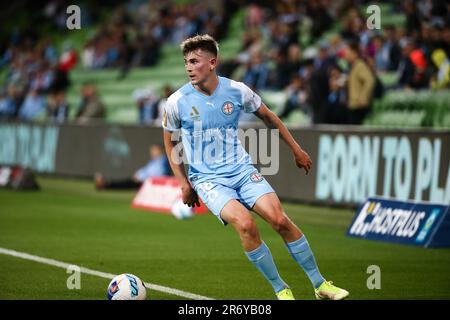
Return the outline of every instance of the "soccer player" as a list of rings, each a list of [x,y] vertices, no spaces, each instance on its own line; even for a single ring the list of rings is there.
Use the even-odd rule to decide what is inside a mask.
[[[163,119],[164,143],[169,161],[174,174],[181,184],[183,203],[193,207],[199,204],[198,196],[224,225],[231,224],[240,236],[243,248],[248,258],[269,282],[279,300],[295,300],[292,292],[287,284],[283,281],[278,272],[269,249],[261,238],[254,220],[249,211],[254,211],[272,226],[274,230],[280,234],[293,258],[306,273],[313,285],[316,298],[338,300],[346,298],[349,294],[346,290],[334,286],[331,281],[326,281],[320,273],[312,251],[305,236],[283,211],[280,201],[273,189],[252,164],[251,158],[244,150],[237,137],[238,120],[240,112],[254,113],[271,129],[278,129],[282,139],[292,151],[297,167],[303,168],[307,174],[312,164],[310,157],[299,145],[279,118],[262,102],[260,97],[243,83],[217,76],[216,71],[218,60],[218,44],[210,35],[197,35],[182,42],[181,46],[184,58],[185,68],[190,81],[170,96],[165,107]],[[187,176],[182,162],[177,156],[177,138],[172,136],[177,132],[181,134],[184,155],[189,164],[189,171]]]

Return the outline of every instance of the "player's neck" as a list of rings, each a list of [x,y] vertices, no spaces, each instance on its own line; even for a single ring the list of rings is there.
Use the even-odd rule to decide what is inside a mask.
[[[194,85],[194,88],[204,94],[210,96],[214,93],[219,83],[219,80],[216,74],[212,75],[212,76],[202,83]]]

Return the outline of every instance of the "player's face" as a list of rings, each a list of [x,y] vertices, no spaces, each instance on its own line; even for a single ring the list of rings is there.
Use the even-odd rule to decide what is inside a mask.
[[[213,73],[215,68],[216,58],[211,54],[200,49],[187,53],[184,58],[185,69],[189,77],[192,84],[197,85],[202,83],[206,81]]]

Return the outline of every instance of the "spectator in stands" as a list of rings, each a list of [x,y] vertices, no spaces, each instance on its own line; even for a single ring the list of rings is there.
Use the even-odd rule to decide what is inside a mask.
[[[416,89],[424,89],[429,87],[429,72],[427,59],[422,49],[417,48],[411,52],[410,57],[415,69],[415,73],[413,78],[412,87]]]
[[[68,103],[66,99],[65,93],[62,89],[58,91],[54,91],[50,93],[47,106],[47,110],[49,119],[53,122],[59,123],[63,123],[67,121],[69,113],[69,107]]]
[[[53,43],[53,40],[49,38],[44,38],[38,45],[38,47],[42,48],[43,56],[44,60],[48,62],[50,66],[51,65],[56,65],[58,62],[58,56],[57,51]]]
[[[134,47],[135,51],[135,63],[139,66],[148,67],[153,66],[159,61],[161,44],[150,34],[144,34],[137,37],[136,43]]]
[[[166,84],[163,88],[163,93],[162,98],[158,101],[157,108],[157,113],[153,123],[155,127],[156,126],[161,127],[163,118],[164,110],[168,97],[174,92],[172,87],[170,85]]]
[[[306,14],[310,17],[312,22],[311,31],[311,36],[313,40],[318,39],[329,27],[332,24],[333,20],[330,16],[326,6],[326,2],[324,1],[309,0],[307,3],[307,9]]]
[[[43,113],[44,115],[46,107],[45,96],[38,94],[37,90],[31,90],[27,95],[19,111],[19,117],[21,120],[30,121],[39,119],[43,118]]]
[[[273,84],[270,86],[277,90],[281,90],[285,89],[293,78],[299,71],[302,65],[301,58],[301,50],[299,44],[291,44],[288,49],[287,56],[280,51],[276,51],[275,56],[276,65],[273,74]]]
[[[443,33],[443,29],[439,24],[435,25],[431,24],[430,32],[430,36],[429,38],[430,42],[428,44],[425,48],[421,47],[423,48],[418,47],[428,56],[426,57],[431,57],[431,54],[434,50],[445,47],[444,46],[442,34]]]
[[[173,88],[169,85],[165,85],[162,90],[162,96],[158,96],[151,88],[143,89],[136,89],[133,93],[133,97],[135,101],[138,108],[139,120],[139,124],[146,125],[161,126],[163,114],[164,106],[167,101],[167,99],[173,92]]]
[[[16,105],[14,101],[8,93],[7,90],[3,90],[0,94],[0,119],[11,119],[15,117],[17,110]]]
[[[315,57],[312,62],[313,69],[309,82],[308,80],[309,90],[309,98],[313,111],[313,123],[316,124],[326,123],[327,120],[328,104],[327,98],[329,93],[329,69],[335,63],[334,58],[329,55],[329,47],[327,42],[323,41],[319,44],[319,49]]]
[[[138,120],[139,124],[144,125],[151,125],[153,124],[158,112],[158,104],[159,100],[157,96],[150,87],[145,89],[136,89],[133,93],[133,99],[134,99],[138,109],[138,114],[139,118]]]
[[[372,98],[376,80],[370,68],[360,55],[359,43],[355,42],[349,42],[345,50],[345,59],[349,62],[350,68],[348,78],[348,124],[362,124],[364,120],[371,110]]]
[[[388,71],[395,71],[398,69],[398,65],[401,58],[401,49],[396,38],[396,29],[392,26],[386,26],[384,29],[384,42],[381,51],[388,55],[389,59],[389,64]]]
[[[450,61],[448,57],[443,49],[436,49],[432,54],[432,60],[436,68],[436,72],[433,76],[431,82],[431,87],[434,89],[442,89],[450,87]]]
[[[420,32],[421,27],[420,14],[417,8],[417,6],[416,1],[411,0],[407,0],[402,3],[402,4],[406,17],[406,29],[410,35],[415,32]]]
[[[284,119],[288,117],[293,111],[297,110],[301,110],[309,116],[312,116],[312,112],[311,108],[308,103],[307,85],[298,73],[292,76],[291,81],[286,90],[287,92],[287,99],[285,103],[281,113],[279,115],[280,119]]]
[[[64,45],[63,52],[60,57],[59,62],[59,68],[66,73],[73,69],[77,63],[78,60],[78,56],[76,51],[73,47],[73,45],[69,42],[65,42]]]
[[[33,70],[30,74],[31,80],[30,78],[29,90],[35,91],[39,94],[43,94],[47,93],[53,81],[54,74],[46,61],[39,61],[35,63],[36,70]]]
[[[414,49],[414,44],[410,39],[406,39],[401,43],[402,51],[402,57],[399,64],[398,70],[399,78],[398,83],[398,87],[403,88],[412,86],[413,79],[415,72],[414,64],[412,62],[410,58],[410,54]]]
[[[264,10],[261,6],[256,3],[250,3],[248,6],[246,14],[245,21],[246,28],[257,28],[263,24],[264,22]]]
[[[357,7],[351,7],[347,12],[342,18],[341,21],[342,28],[341,35],[344,41],[360,41],[360,35],[363,30],[364,25],[365,27],[364,19],[359,11]]]
[[[128,35],[124,33],[122,36],[122,40],[119,45],[119,54],[118,65],[119,69],[118,80],[125,79],[129,72],[132,66],[133,58],[134,57],[136,48],[130,40]],[[155,59],[155,63],[156,63],[158,59]],[[86,53],[88,54],[91,52],[89,51]]]
[[[15,109],[14,116],[12,117],[17,118],[18,116],[19,110],[25,99],[25,96],[26,92],[22,87],[11,84],[7,86],[7,97],[13,105]]]
[[[378,71],[383,72],[389,70],[391,61],[390,54],[390,48],[389,44],[385,41],[384,37],[380,35],[377,35],[373,37],[372,41],[374,48],[375,51],[374,56],[374,61],[375,67]]]
[[[267,64],[264,60],[262,52],[256,51],[251,54],[250,61],[248,64],[243,78],[243,82],[247,85],[254,90],[258,90],[265,89],[267,85],[269,70]]]
[[[222,62],[218,67],[218,71],[219,75],[226,77],[237,78],[241,78],[235,74],[238,73],[244,73],[247,66],[249,64],[251,55],[255,52],[263,51],[263,39],[261,34],[257,29],[253,28],[244,31],[243,36],[241,39],[241,45],[239,53],[233,58],[229,60]],[[239,71],[244,70],[241,72]]]
[[[103,120],[105,117],[106,110],[104,105],[98,95],[97,90],[94,84],[89,82],[87,82],[82,85],[81,92],[82,100],[79,106],[76,116],[76,122],[79,124],[85,124],[96,121]]]
[[[399,73],[398,88],[405,88],[418,89],[427,87],[429,81],[426,72],[427,63],[424,54],[422,50],[416,47],[413,41],[409,39],[405,39],[405,40],[402,44],[402,59],[399,65]]]
[[[83,67],[88,68],[93,68],[94,64],[94,60],[95,50],[94,51],[95,46],[94,45],[95,39],[90,39],[84,44],[82,53],[81,58],[82,56],[82,61]]]
[[[140,187],[144,181],[151,177],[171,176],[171,171],[167,157],[162,146],[154,144],[149,149],[150,159],[146,165],[135,172],[132,178],[115,180],[107,179],[100,173],[95,173],[95,185],[97,189],[135,189]]]
[[[345,74],[336,66],[332,66],[330,70],[329,83],[329,89],[330,91],[327,98],[327,110],[326,115],[325,122],[329,124],[346,124],[348,119],[347,110],[347,92],[346,83],[347,79]]]

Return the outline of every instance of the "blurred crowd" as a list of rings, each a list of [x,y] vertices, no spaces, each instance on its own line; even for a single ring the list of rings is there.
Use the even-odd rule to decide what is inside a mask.
[[[67,40],[60,54],[53,40],[47,37],[40,37],[32,30],[28,28],[13,31],[5,47],[0,44],[0,68],[6,68],[6,78],[0,88],[0,119],[17,119],[23,121],[46,119],[60,123],[68,121],[70,113],[74,115],[72,120],[80,124],[99,121],[106,117],[106,108],[99,95],[96,83],[91,81],[82,84],[79,92],[80,102],[71,113],[67,99],[67,91],[70,85],[70,72],[77,64],[90,69],[114,68],[119,70],[118,80],[124,79],[132,67],[148,67],[157,64],[159,60],[161,47],[166,44],[178,44],[186,38],[199,33],[208,33],[220,40],[226,35],[230,18],[238,7],[234,1],[227,1],[227,11],[222,0],[179,4],[168,1],[131,0],[127,2],[112,1],[111,13],[98,25],[94,34],[90,35],[78,53]],[[160,93],[138,88],[133,94],[139,116],[139,123],[148,125],[157,123],[161,116],[159,112],[172,89],[167,85]],[[52,27],[66,32],[67,6],[72,4],[65,0],[52,0],[41,9],[43,15]],[[82,23],[85,26],[97,20],[101,6],[94,9],[81,3]]]
[[[0,89],[0,118],[17,118],[24,121],[31,120],[41,117],[43,113],[47,113],[49,118],[58,122],[64,121],[68,115],[68,107],[65,94],[70,84],[68,74],[77,62],[77,56],[75,51],[68,43],[64,48],[62,54],[58,55],[51,39],[40,40],[30,35],[17,34],[12,40],[10,47],[3,53],[1,64],[7,67],[6,78]]]
[[[301,110],[311,117],[313,123],[350,124],[361,124],[370,112],[374,99],[382,97],[388,89],[439,89],[450,88],[450,2],[438,0],[401,1],[395,2],[393,14],[400,14],[407,18],[404,26],[383,25],[382,30],[368,28],[363,10],[371,3],[365,1],[329,0],[309,0],[305,1],[287,0],[262,5],[256,1],[247,7],[245,31],[240,52],[235,58],[222,63],[219,70],[222,75],[240,80],[256,90],[284,90],[288,97],[279,115],[286,119],[294,110]],[[397,79],[391,86],[383,86],[379,77],[385,73],[393,73]],[[304,39],[304,35],[309,35],[309,39]]]
[[[38,40],[26,35],[24,37],[18,36],[16,41],[4,55],[2,61],[7,61],[8,67],[6,78],[0,90],[0,118],[7,119],[17,119],[22,121],[45,120],[61,123],[67,121],[69,114],[69,105],[67,99],[67,91],[71,83],[69,76],[70,71],[74,68],[78,61],[77,53],[69,43],[65,44],[62,53],[58,55],[51,39]],[[81,124],[103,118],[105,114],[105,108],[98,96],[95,83],[86,82],[81,85],[80,92],[80,102],[74,120]]]
[[[66,93],[70,85],[70,72],[77,64],[90,69],[115,68],[118,72],[117,80],[125,79],[131,68],[153,66],[159,62],[162,47],[166,44],[178,44],[184,39],[193,35],[207,33],[220,40],[226,37],[230,19],[238,9],[245,7],[245,23],[240,52],[232,59],[221,61],[218,74],[242,81],[257,91],[266,90],[285,91],[287,98],[279,114],[284,119],[289,117],[293,111],[300,110],[309,115],[313,123],[361,124],[370,112],[374,99],[381,98],[389,89],[446,89],[450,83],[450,4],[444,0],[394,1],[392,14],[401,15],[406,18],[404,25],[387,25],[382,22],[382,29],[369,29],[366,22],[365,8],[371,3],[363,0],[294,0],[270,1],[221,0],[184,2],[131,0],[124,3],[113,0],[106,18],[100,19],[100,7],[93,9],[83,5],[82,23],[100,22],[78,53],[68,41],[60,51],[50,37],[39,37],[28,31],[12,33],[6,46],[0,46],[0,69],[6,69],[6,78],[0,88],[0,118],[27,120],[45,118],[60,123],[68,120],[70,113],[78,124],[105,118],[106,108],[97,91],[97,84],[92,82],[83,83],[80,90],[80,102],[71,113]],[[139,115],[139,124],[158,125],[165,100],[175,89],[167,86],[159,93],[146,89],[137,89],[132,93]],[[65,0],[53,0],[43,7],[43,16],[63,31],[66,14],[64,10],[70,3]],[[396,79],[391,86],[383,85],[379,78],[385,73],[396,74]]]
[[[125,78],[131,67],[145,67],[152,66],[158,63],[161,53],[161,47],[165,44],[179,44],[185,39],[194,35],[207,33],[219,40],[225,36],[230,18],[237,8],[233,1],[227,1],[227,6],[225,11],[225,1],[221,0],[207,1],[179,4],[168,1],[131,0],[127,3],[116,7],[112,14],[98,29],[90,38],[84,46],[82,53],[82,64],[88,68],[120,68],[121,72],[119,78]]]

